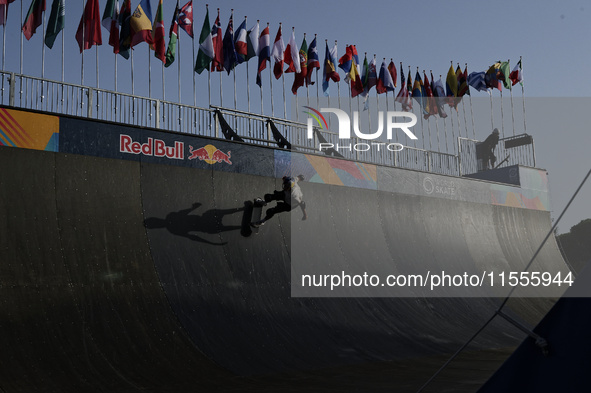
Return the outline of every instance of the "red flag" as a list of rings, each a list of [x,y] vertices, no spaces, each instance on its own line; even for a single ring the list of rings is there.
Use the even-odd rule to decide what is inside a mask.
[[[159,59],[164,63],[166,63],[166,53],[165,34],[165,30],[163,18],[163,0],[159,0],[159,2],[155,20],[153,26],[153,32],[152,30],[154,44],[153,45],[155,52],[155,57]]]
[[[5,26],[7,17],[8,8],[8,4],[12,3],[15,0],[0,0],[0,25]]]
[[[192,0],[191,0],[183,6],[179,11],[178,20],[179,27],[186,31],[188,35],[192,38],[194,37],[193,32],[193,13]]]
[[[23,25],[22,30],[27,40],[31,40],[30,39],[36,31],[36,28],[42,24],[43,19],[42,15],[46,8],[45,0],[33,0],[30,6]]]
[[[220,21],[219,8],[218,9],[218,14],[211,32],[212,36],[212,40],[214,49],[214,57],[211,63],[211,71],[216,71],[220,72],[223,71],[223,61],[224,63],[223,54],[223,43],[222,30]]]
[[[390,73],[390,74],[394,83],[394,87],[397,87],[397,71],[392,59],[387,68]]]
[[[94,45],[102,45],[101,26],[101,21],[98,0],[88,0],[85,7],[85,10],[81,18],[78,29],[75,36],[80,48],[80,54],[84,49],[89,49]]]

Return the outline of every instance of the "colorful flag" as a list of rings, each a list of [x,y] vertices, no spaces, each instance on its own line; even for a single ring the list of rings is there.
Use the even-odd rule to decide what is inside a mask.
[[[155,57],[159,59],[164,63],[166,63],[166,52],[165,35],[165,31],[163,17],[163,0],[159,0],[159,2],[155,19],[152,33],[153,37],[153,45],[155,53]]]
[[[46,4],[45,0],[32,0],[30,7],[23,23],[22,30],[27,40],[31,40],[30,39],[36,31],[36,28],[42,24],[43,19],[43,15],[42,15],[46,8]]]
[[[270,44],[269,25],[261,32],[259,39],[258,45],[259,49],[258,58],[258,65],[256,82],[259,87],[263,87],[262,86],[261,72],[266,68],[266,62],[270,60],[271,53]]]
[[[352,51],[351,46],[347,45],[345,54],[339,59],[339,63],[338,67],[341,68],[347,75],[350,71],[353,57],[352,56]]]
[[[351,89],[351,98],[355,97],[360,94],[364,91],[363,85],[358,69],[355,57],[353,57],[349,73],[348,74],[348,78]],[[349,46],[352,47],[354,46]]]
[[[295,96],[297,93],[297,89],[305,84],[308,70],[307,64],[308,62],[307,54],[308,52],[308,48],[306,40],[304,35],[302,43],[299,49],[299,60],[300,72],[296,72],[293,83],[292,88],[292,92]]]
[[[183,6],[179,11],[178,18],[178,23],[181,28],[192,38],[194,37],[193,30],[193,13],[192,0],[191,0]]]
[[[394,82],[386,64],[386,59],[384,58],[380,68],[380,70],[376,87],[376,90],[378,94],[386,93],[395,90]]]
[[[478,91],[488,91],[485,79],[485,72],[473,72],[468,75],[468,84]]]
[[[130,47],[133,47],[142,42],[146,42],[150,45],[153,45],[152,30],[152,16],[150,0],[141,0],[140,4],[137,7],[132,15],[130,20],[131,36],[131,40]]]
[[[80,54],[84,49],[89,49],[94,45],[102,45],[102,38],[100,26],[101,26],[100,14],[98,0],[88,0],[85,7],[85,10],[82,16],[75,36],[80,48]]]
[[[237,64],[240,64],[247,60],[246,58],[248,54],[247,34],[246,25],[246,18],[240,25],[234,35],[234,44],[236,55],[236,60]]]
[[[247,50],[246,61],[248,61],[252,58],[258,55],[259,49],[259,37],[260,33],[259,22],[257,19],[257,23],[249,30],[248,30],[246,39],[247,43]]]
[[[499,61],[489,67],[485,75],[485,83],[488,88],[496,88],[501,91],[502,89],[502,82],[500,78],[500,70],[501,62]]]
[[[510,78],[513,86],[518,83],[519,83],[523,85],[522,79],[523,81],[522,70],[522,65],[521,58],[510,74]]]
[[[52,6],[45,37],[45,44],[51,49],[53,46],[55,40],[60,31],[64,29],[65,25],[65,0],[53,0]],[[1,7],[0,12],[2,12]]]
[[[458,85],[457,76],[453,68],[453,65],[450,65],[446,79],[446,95],[448,98],[448,103],[451,107],[455,107],[455,97],[457,97],[457,87]]]
[[[108,0],[103,13],[102,24],[105,29],[109,32],[109,39],[108,43],[113,47],[113,53],[117,54],[119,51],[120,38],[119,33],[119,4],[118,0]]]
[[[467,66],[466,64],[464,72],[459,74],[458,81],[458,97],[462,97],[467,94],[468,95],[470,95],[468,80]]]
[[[324,95],[327,96],[329,95],[329,80],[333,80],[335,83],[340,81],[340,76],[336,69],[337,47],[336,41],[331,51],[328,46],[326,41],[325,58],[323,68],[323,84],[322,86]]]
[[[285,46],[282,37],[282,28],[280,23],[280,25],[276,35],[271,54],[275,62],[273,71],[276,79],[279,79],[283,73],[284,58]]]
[[[312,74],[314,69],[320,69],[319,55],[318,54],[316,36],[308,48],[307,59],[308,57],[307,65],[306,86],[312,85],[315,83],[311,81]]]
[[[511,89],[512,84],[511,82],[510,75],[511,71],[510,66],[508,61],[506,62],[502,62],[499,68],[500,74],[499,72],[499,77],[503,84],[506,89]]]
[[[124,0],[119,17],[119,23],[121,27],[120,31],[119,52],[120,55],[129,60],[129,54],[131,39],[131,29],[130,25],[131,15],[131,0]]]
[[[397,87],[397,73],[395,65],[393,62],[392,58],[391,61],[388,66],[388,70],[390,73],[392,80],[394,83],[394,87]]]
[[[223,56],[224,58],[223,63],[223,67],[229,75],[231,70],[235,67],[237,61],[237,57],[234,45],[233,15],[232,11],[227,28],[224,35],[223,42]]]
[[[177,2],[169,31],[169,41],[166,54],[166,60],[165,67],[169,67],[174,62],[175,58],[176,50],[178,35],[178,22],[179,4],[178,0]]]
[[[401,88],[395,100],[397,102],[401,103],[403,111],[407,111],[412,108],[412,101],[408,89],[407,85],[405,82],[404,72],[401,64],[400,68],[401,84]]]
[[[219,8],[218,9],[218,14],[216,19],[212,28],[212,39],[214,51],[214,57],[211,63],[211,71],[216,71],[220,72],[223,71],[223,60],[224,62],[223,50],[222,31],[220,19]]]
[[[199,49],[194,71],[200,74],[205,70],[209,69],[209,65],[214,57],[215,56],[210,24],[209,19],[209,13],[207,8],[205,19],[202,28],[199,39]]]
[[[424,96],[423,101],[425,105],[425,110],[426,112],[423,117],[427,120],[429,116],[435,115],[439,112],[437,106],[433,92],[431,88],[431,84],[425,72],[424,73]]]
[[[289,67],[283,72],[287,73],[291,73],[295,72],[297,73],[301,72],[301,69],[299,59],[299,49],[296,43],[295,38],[295,31],[293,30],[289,41],[284,53],[284,62]]]
[[[424,116],[429,114],[426,107],[426,99],[425,101],[426,96],[423,82],[421,78],[418,69],[415,76],[414,84],[412,92],[412,96],[418,103],[421,108]]]
[[[0,0],[0,25],[5,26],[7,17],[8,9],[8,5],[13,2],[15,1],[13,0]]]

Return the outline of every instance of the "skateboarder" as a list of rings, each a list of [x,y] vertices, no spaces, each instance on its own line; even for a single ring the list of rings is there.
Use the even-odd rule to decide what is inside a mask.
[[[272,194],[265,194],[265,202],[277,201],[277,206],[267,209],[267,210],[264,218],[252,224],[254,227],[258,227],[273,217],[276,213],[287,212],[299,206],[303,214],[302,221],[307,219],[306,205],[303,199],[303,195],[298,183],[300,181],[304,181],[304,175],[300,175],[295,178],[287,176],[283,177],[282,191],[276,191]]]
[[[499,141],[499,131],[496,127],[492,133],[492,134],[488,136],[482,144],[482,148],[484,153],[484,163],[485,169],[494,169],[494,165],[496,161],[496,157],[494,151]]]

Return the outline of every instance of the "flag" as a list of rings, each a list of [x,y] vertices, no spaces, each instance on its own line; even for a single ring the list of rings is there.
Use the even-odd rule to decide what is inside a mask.
[[[218,14],[211,32],[214,51],[214,57],[211,63],[211,71],[216,71],[220,72],[223,71],[223,50],[222,31],[219,12],[219,7],[218,9]]]
[[[169,41],[166,54],[166,60],[165,67],[169,67],[173,63],[175,59],[176,50],[178,34],[178,22],[179,4],[177,0],[177,2],[169,31]]]
[[[183,6],[179,11],[178,18],[178,23],[181,28],[192,38],[194,37],[193,30],[193,13],[192,0],[191,0]]]
[[[351,98],[355,97],[360,94],[363,93],[364,89],[360,74],[359,73],[355,57],[353,57],[352,60],[350,70],[348,74],[348,79],[350,84],[351,90]],[[349,46],[352,47],[354,46]]]
[[[351,68],[352,62],[352,51],[351,46],[347,45],[345,54],[339,59],[339,63],[338,67],[340,68],[347,74],[349,73]]]
[[[500,70],[501,62],[499,61],[489,67],[485,75],[485,83],[488,88],[496,88],[501,91],[502,89],[502,82],[499,77],[500,77]]]
[[[468,95],[470,95],[468,80],[467,66],[466,64],[464,72],[459,74],[458,81],[458,97],[462,97],[467,94]]]
[[[209,69],[209,65],[214,57],[215,57],[214,48],[209,19],[209,13],[207,8],[205,19],[202,28],[199,38],[199,49],[194,71],[200,74],[205,70]]]
[[[446,79],[446,95],[448,98],[447,102],[450,107],[455,107],[455,97],[457,97],[457,89],[458,85],[457,76],[453,69],[453,65],[450,65]]]
[[[508,61],[506,62],[502,62],[499,68],[500,73],[499,74],[499,78],[502,82],[505,88],[507,89],[511,89],[512,83],[511,84],[510,73],[511,73],[510,68],[509,62]]]
[[[292,88],[292,92],[294,95],[297,94],[297,89],[305,84],[308,70],[307,64],[308,62],[307,54],[308,52],[308,48],[306,40],[304,35],[302,43],[299,49],[299,60],[300,72],[296,72],[293,83]]]
[[[284,57],[285,46],[282,37],[282,29],[280,24],[279,28],[276,35],[271,54],[275,62],[273,71],[276,79],[279,79],[283,73]]]
[[[423,101],[425,105],[425,109],[426,113],[424,114],[424,118],[428,120],[429,116],[436,115],[438,112],[438,110],[434,95],[428,77],[424,71],[424,96]]]
[[[159,59],[164,63],[166,63],[166,53],[165,34],[165,30],[163,18],[163,0],[159,0],[156,17],[155,17],[153,29],[153,44],[155,52],[155,57]]]
[[[0,0],[0,25],[5,26],[6,24],[7,15],[8,11],[8,5],[13,2],[15,1],[13,0]]]
[[[270,48],[270,42],[269,27],[267,26],[261,33],[259,39],[258,46],[259,50],[258,57],[258,65],[256,82],[259,87],[262,87],[261,73],[266,67],[266,62],[270,60],[271,49]]]
[[[395,65],[393,62],[392,58],[391,61],[388,66],[388,71],[390,72],[391,78],[394,84],[394,87],[397,87],[397,73]]]
[[[115,54],[119,53],[120,38],[119,33],[119,4],[118,0],[108,0],[103,13],[102,24],[105,29],[109,32],[109,39],[108,44],[112,46]]]
[[[119,52],[120,55],[129,60],[129,54],[131,39],[131,29],[130,25],[131,15],[131,0],[124,0],[119,17],[119,23],[121,27],[120,31]]]
[[[520,59],[510,74],[510,78],[513,86],[518,83],[519,83],[523,85],[522,79],[523,81],[522,70],[522,64],[521,59]]]
[[[330,50],[326,41],[325,58],[323,68],[323,84],[322,86],[324,95],[327,96],[329,95],[329,80],[333,80],[333,82],[340,82],[340,76],[336,69],[337,47],[336,41],[332,50]]]
[[[427,108],[426,110],[426,105],[424,85],[419,73],[417,69],[412,92],[412,97],[417,101],[421,108],[424,115],[428,115]]]
[[[237,61],[237,57],[234,45],[233,15],[233,11],[229,20],[229,22],[223,38],[223,67],[229,75],[231,70],[235,67]]]
[[[404,72],[401,64],[400,68],[401,84],[401,89],[396,97],[395,101],[401,103],[403,111],[407,111],[412,108],[412,101],[408,89],[407,85],[405,82]]]
[[[53,0],[52,7],[45,36],[45,44],[51,49],[53,46],[55,40],[60,31],[64,29],[65,25],[65,0]],[[0,12],[2,12],[1,7]]]
[[[240,25],[234,35],[234,46],[236,54],[236,60],[237,64],[241,64],[245,61],[248,54],[247,34],[246,25],[246,18]]]
[[[364,88],[367,93],[369,92],[371,88],[377,85],[378,75],[377,77],[376,60],[374,56],[369,62],[368,66],[368,70],[366,80],[364,84]]]
[[[385,58],[384,58],[380,68],[380,70],[376,87],[376,90],[378,94],[386,93],[390,91],[395,91],[394,81],[392,80],[392,76],[388,69]]]
[[[90,49],[94,45],[102,45],[100,14],[98,0],[88,0],[85,7],[85,10],[82,16],[75,36],[81,52],[86,49]]]
[[[468,84],[478,91],[487,91],[487,86],[485,80],[485,72],[473,72],[468,75]]]
[[[22,30],[27,40],[31,40],[30,39],[36,31],[36,28],[42,24],[43,19],[43,15],[42,15],[46,8],[46,4],[45,0],[32,0],[32,1],[22,26]]]
[[[441,77],[440,77],[438,81],[434,83],[434,87],[432,90],[435,99],[439,115],[442,119],[447,117],[446,111],[445,113],[444,107],[446,99],[446,95]],[[432,79],[433,81],[433,76]]]
[[[142,42],[146,42],[150,45],[153,45],[152,32],[152,16],[150,0],[141,0],[131,17],[130,22],[131,40],[130,47],[133,47]]]
[[[284,53],[284,62],[289,67],[283,72],[288,73],[296,72],[297,73],[301,72],[301,69],[299,59],[299,49],[296,43],[295,38],[295,31],[292,30],[292,34]]]
[[[248,61],[252,58],[258,55],[259,51],[259,37],[260,33],[259,22],[257,19],[257,23],[249,30],[248,30],[246,39],[247,43],[247,50],[246,61]]]
[[[318,54],[316,36],[308,48],[307,59],[308,57],[307,65],[306,86],[315,84],[311,80],[314,69],[320,69],[319,55]]]

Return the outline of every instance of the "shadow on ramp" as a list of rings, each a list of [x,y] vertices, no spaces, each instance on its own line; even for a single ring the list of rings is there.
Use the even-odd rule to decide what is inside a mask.
[[[241,208],[219,209],[211,209],[206,211],[200,215],[190,213],[200,208],[203,204],[196,202],[189,208],[168,213],[165,218],[151,217],[145,219],[144,224],[146,228],[151,230],[164,228],[174,235],[184,237],[193,241],[219,246],[227,245],[227,242],[212,242],[201,237],[193,232],[200,232],[206,234],[217,234],[224,232],[243,230],[244,226],[232,225],[224,225],[223,220],[225,216],[232,215],[246,210],[246,206]]]

